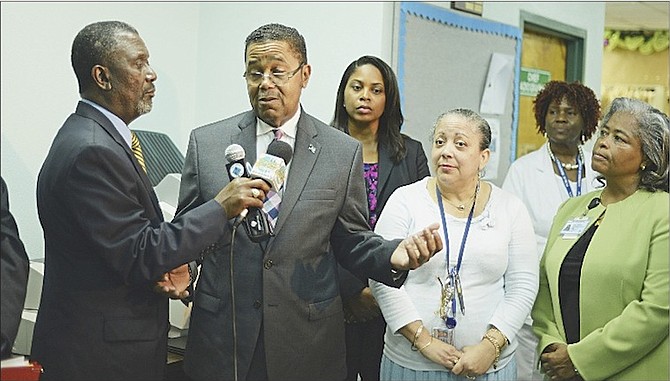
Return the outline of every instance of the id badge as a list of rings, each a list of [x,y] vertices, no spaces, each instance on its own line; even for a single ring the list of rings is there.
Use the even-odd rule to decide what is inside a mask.
[[[452,345],[454,344],[454,328],[448,328],[445,326],[436,326],[438,327],[433,327],[432,332],[432,336],[437,339],[445,343]]]
[[[568,220],[560,232],[563,239],[574,239],[580,236],[587,228],[589,226],[590,220],[588,217],[584,216],[585,217],[578,217]]]

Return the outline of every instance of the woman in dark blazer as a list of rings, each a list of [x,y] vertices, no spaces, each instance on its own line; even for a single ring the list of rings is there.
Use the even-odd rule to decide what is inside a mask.
[[[373,230],[378,217],[392,192],[399,187],[412,183],[430,175],[426,156],[421,143],[401,133],[400,129],[404,120],[401,112],[399,92],[396,77],[392,69],[381,59],[371,56],[362,56],[350,64],[344,72],[338,90],[334,117],[331,125],[357,139],[362,144],[364,173],[368,198],[369,224]],[[348,380],[355,381],[359,374],[362,381],[378,380],[383,343],[385,323],[375,300],[371,293],[366,280],[360,280],[340,266],[340,288],[343,299],[346,323],[346,337]]]

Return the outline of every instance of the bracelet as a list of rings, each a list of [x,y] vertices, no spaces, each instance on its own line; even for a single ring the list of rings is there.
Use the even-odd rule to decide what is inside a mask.
[[[411,349],[411,350],[416,351],[419,349],[416,346],[416,344],[420,335],[424,328],[423,324],[422,326],[421,324],[416,331],[412,342]]]
[[[503,344],[501,347],[502,349],[507,343],[508,345],[509,341],[505,335],[496,327],[495,326],[491,326],[491,328],[489,328],[489,331],[493,330],[494,331],[499,333],[503,338],[504,343]]]
[[[501,347],[497,340],[487,332],[482,338],[487,340],[494,346],[495,350],[495,358],[493,364],[493,368],[497,370],[497,365],[501,352]]]
[[[433,341],[433,337],[431,335],[430,338],[429,342],[417,350],[421,353],[422,353],[422,351],[432,344]]]

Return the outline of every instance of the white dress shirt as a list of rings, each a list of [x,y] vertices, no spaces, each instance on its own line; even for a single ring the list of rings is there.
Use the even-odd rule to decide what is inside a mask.
[[[103,107],[94,102],[87,99],[81,99],[81,101],[90,105],[100,111],[104,115],[108,118],[115,128],[120,134],[129,147],[132,149],[132,145],[131,132],[129,128],[119,117]]]

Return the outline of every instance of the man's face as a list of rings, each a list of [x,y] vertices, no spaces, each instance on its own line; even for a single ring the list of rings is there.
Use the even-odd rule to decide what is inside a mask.
[[[120,37],[120,42],[111,60],[108,64],[109,74],[109,82],[111,86],[110,103],[109,108],[127,124],[141,115],[149,112],[152,108],[152,100],[155,94],[154,82],[158,77],[149,64],[149,53],[142,39],[137,34],[127,34]]]
[[[293,51],[288,43],[284,41],[267,41],[248,45],[246,56],[247,89],[251,105],[258,117],[265,122],[274,127],[279,127],[296,114],[299,107],[301,93],[303,88],[307,86],[311,71],[310,67],[299,60],[298,54]],[[264,74],[259,83],[253,81],[248,73],[260,73]],[[284,76],[285,83],[274,83],[272,76],[273,72],[279,77]],[[284,82],[280,80],[276,82]]]

